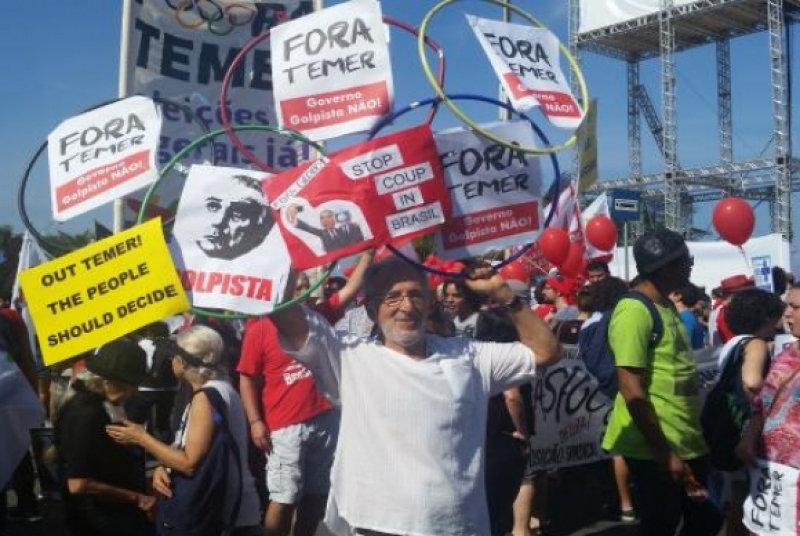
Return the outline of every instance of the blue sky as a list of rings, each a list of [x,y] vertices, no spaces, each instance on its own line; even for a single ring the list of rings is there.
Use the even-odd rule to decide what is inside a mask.
[[[0,38],[0,72],[5,73],[0,88],[0,158],[5,196],[0,194],[0,223],[23,229],[17,208],[17,190],[27,162],[55,125],[89,107],[117,96],[119,59],[121,0],[70,0],[66,2],[10,2],[5,7],[8,21]],[[704,47],[677,55],[678,95],[679,160],[684,167],[712,164],[718,160],[715,59],[713,47]],[[734,107],[734,159],[742,160],[756,157],[768,144],[772,130],[766,34],[734,40],[732,48]],[[483,1],[469,0],[456,3],[433,19],[429,34],[444,48],[448,64],[447,92],[474,93],[496,97],[498,84],[463,17],[464,12],[500,19],[500,8]],[[587,54],[582,61],[591,96],[599,99],[599,161],[601,178],[617,178],[628,174],[627,147],[625,65],[621,62]],[[433,95],[420,68],[413,39],[395,31],[391,41],[397,107]],[[36,167],[29,186],[28,207],[32,221],[39,231],[79,231],[90,227],[94,218],[110,225],[111,206],[61,225],[51,221],[44,156]],[[567,2],[563,0],[515,0],[515,4],[532,13],[565,41],[567,30]],[[384,13],[417,26],[434,0],[382,0]],[[660,76],[658,60],[642,63],[641,76],[658,108]],[[644,172],[656,172],[663,165],[648,131],[643,132]],[[467,107],[480,120],[494,120],[498,111],[489,105]],[[766,204],[758,208],[756,235],[769,231],[769,217]],[[711,205],[699,205],[695,225],[704,228],[709,226]],[[444,109],[433,126],[439,129],[458,125],[458,121]],[[570,167],[572,153],[558,155],[562,168]],[[409,124],[423,119],[422,111],[408,117]],[[564,133],[546,129],[556,139],[564,140]],[[553,177],[546,166],[546,182]]]

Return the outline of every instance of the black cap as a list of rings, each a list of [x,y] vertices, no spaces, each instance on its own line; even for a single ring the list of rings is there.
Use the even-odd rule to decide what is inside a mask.
[[[689,250],[683,237],[674,231],[663,229],[645,234],[636,241],[633,248],[633,253],[638,273],[642,275],[649,275],[666,265],[678,259],[689,256]]]
[[[86,366],[89,371],[105,379],[137,386],[143,382],[147,374],[146,367],[146,352],[134,341],[125,338],[115,340],[102,346],[97,353],[86,359]]]

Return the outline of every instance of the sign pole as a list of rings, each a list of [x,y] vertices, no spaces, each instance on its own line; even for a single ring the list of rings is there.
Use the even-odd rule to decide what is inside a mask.
[[[625,281],[628,282],[629,280],[629,258],[628,229],[628,223],[626,220],[623,224],[623,236],[624,258],[624,262],[625,264],[624,269],[624,273]]]

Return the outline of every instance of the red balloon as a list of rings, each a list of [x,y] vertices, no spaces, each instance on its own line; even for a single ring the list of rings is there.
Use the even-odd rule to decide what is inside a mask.
[[[570,246],[570,241],[568,233],[564,230],[560,228],[548,228],[543,231],[538,240],[539,249],[546,260],[552,264],[557,266],[564,262],[569,254]]]
[[[587,241],[593,246],[599,250],[606,251],[610,250],[615,246],[617,239],[617,228],[613,221],[608,217],[604,215],[597,215],[590,219],[585,228],[585,233]]]
[[[530,279],[530,273],[526,265],[519,259],[518,259],[502,267],[499,272],[506,281],[514,280],[523,282],[527,284]]]
[[[584,268],[584,257],[585,249],[583,244],[578,242],[573,242],[570,246],[568,255],[566,259],[559,267],[559,271],[566,277],[575,278],[583,274]]]
[[[720,201],[715,207],[713,211],[712,218],[713,225],[720,236],[728,242],[734,245],[739,246],[743,245],[750,237],[754,229],[755,219],[753,208],[745,200],[735,197],[730,197]]]

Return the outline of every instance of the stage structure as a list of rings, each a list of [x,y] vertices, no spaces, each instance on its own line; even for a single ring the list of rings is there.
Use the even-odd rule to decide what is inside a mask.
[[[790,120],[791,98],[789,79],[787,25],[800,21],[800,0],[570,0],[569,37],[573,54],[591,52],[626,62],[627,78],[629,177],[598,182],[591,190],[599,191],[611,188],[639,189],[645,198],[663,203],[666,227],[685,233],[691,228],[692,203],[711,201],[730,195],[770,202],[771,230],[792,239],[791,193],[800,189],[800,160],[792,156],[792,137]],[[691,169],[681,167],[678,159],[676,79],[675,60],[677,52],[700,46],[716,46],[717,93],[719,138],[719,161]],[[764,61],[769,62],[772,104],[773,134],[771,155],[746,161],[734,161],[732,145],[733,138],[730,43],[733,38],[767,31],[769,46],[764,52]],[[652,174],[642,174],[641,146],[642,118],[644,118],[664,158],[664,171]],[[660,57],[662,110],[660,118],[639,76],[641,61]]]

